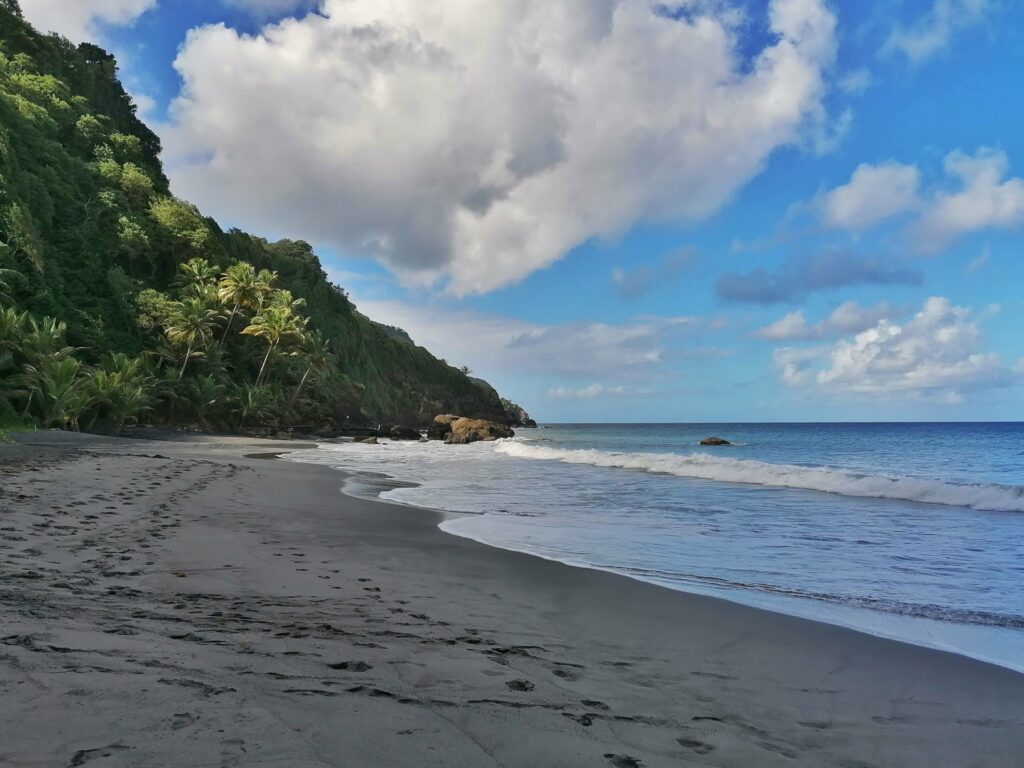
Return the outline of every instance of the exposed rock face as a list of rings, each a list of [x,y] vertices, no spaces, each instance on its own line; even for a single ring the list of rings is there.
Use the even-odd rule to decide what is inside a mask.
[[[411,427],[393,426],[389,432],[390,438],[393,440],[405,440],[416,441],[420,440],[421,436],[420,432],[416,429]]]
[[[427,436],[430,440],[444,440],[450,435],[452,425],[462,417],[451,414],[444,414],[436,417],[428,429]]]
[[[504,398],[501,401],[505,410],[506,418],[506,422],[512,427],[536,428],[537,424],[522,407]]]
[[[705,446],[725,446],[732,445],[730,442],[720,437],[709,437],[700,441],[700,445]]]
[[[466,444],[481,441],[492,441],[503,438],[509,438],[514,436],[513,430],[505,424],[480,420],[461,418],[451,424],[450,433],[444,441],[448,444]]]

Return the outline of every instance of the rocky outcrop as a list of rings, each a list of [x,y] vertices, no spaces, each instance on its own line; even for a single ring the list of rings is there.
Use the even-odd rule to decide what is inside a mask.
[[[729,441],[719,437],[709,437],[700,441],[700,446],[726,446],[733,445]]]
[[[446,444],[466,444],[481,441],[491,441],[515,436],[513,430],[507,425],[489,421],[461,418],[451,424],[449,433],[445,440]]]
[[[536,428],[537,424],[522,407],[502,397],[501,402],[506,414],[506,421],[510,427]]]
[[[419,430],[411,427],[393,426],[389,431],[389,437],[393,440],[401,440],[418,441],[422,437]]]
[[[427,437],[431,440],[444,440],[450,435],[452,425],[462,417],[451,414],[443,414],[435,417],[427,431]]]

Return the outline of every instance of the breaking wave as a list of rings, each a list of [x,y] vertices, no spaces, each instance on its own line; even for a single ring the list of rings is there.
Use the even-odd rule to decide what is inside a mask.
[[[961,484],[918,478],[860,474],[842,470],[717,457],[706,454],[685,455],[666,453],[617,453],[588,449],[573,450],[553,448],[512,441],[503,441],[496,448],[499,453],[526,459],[549,460],[602,467],[630,469],[688,478],[782,488],[803,489],[855,497],[892,499],[1001,512],[1024,512],[1024,487],[993,484]]]

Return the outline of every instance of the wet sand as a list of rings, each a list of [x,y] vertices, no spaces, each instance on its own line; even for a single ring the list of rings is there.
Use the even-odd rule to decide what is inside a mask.
[[[340,495],[341,474],[327,468],[271,459],[294,444],[212,438],[169,442],[121,440],[43,432],[0,450],[0,763],[5,766],[495,766],[726,766],[740,768],[783,766],[1007,768],[1024,764],[1024,676],[968,659],[496,549],[440,532],[440,514]]]

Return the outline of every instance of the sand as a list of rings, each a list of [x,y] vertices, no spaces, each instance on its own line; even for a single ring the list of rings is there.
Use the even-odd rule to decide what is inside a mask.
[[[296,445],[243,440],[135,441],[40,432],[0,453],[0,766],[346,766],[648,766],[823,766],[847,768],[1015,767],[1024,764],[1024,676],[972,660],[484,546],[437,530],[438,513],[342,496],[340,472],[269,458]]]

